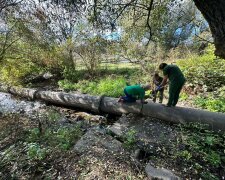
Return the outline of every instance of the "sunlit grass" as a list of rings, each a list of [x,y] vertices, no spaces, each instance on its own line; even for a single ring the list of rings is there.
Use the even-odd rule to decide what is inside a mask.
[[[119,63],[101,63],[99,69],[100,70],[108,69],[111,70],[119,69],[124,68],[131,69],[135,68],[139,68],[141,67],[137,64],[130,63],[126,62],[126,63],[121,62]],[[84,65],[80,64],[78,64],[76,69],[79,70],[83,70],[87,68]]]

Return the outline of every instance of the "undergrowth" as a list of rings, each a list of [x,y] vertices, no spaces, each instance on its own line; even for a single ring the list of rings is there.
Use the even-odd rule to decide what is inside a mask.
[[[224,178],[225,174],[225,156],[224,152],[225,146],[225,134],[221,132],[221,134],[208,130],[206,126],[200,124],[194,123],[186,125],[180,125],[181,134],[178,145],[180,148],[175,154],[176,161],[182,162],[183,166],[186,166],[187,171],[193,173],[195,177],[206,179],[219,179]]]
[[[186,93],[181,94],[181,100],[187,100],[188,98],[187,93],[198,94],[194,96],[193,103],[200,108],[206,109],[213,112],[225,112],[225,72],[225,61],[222,59],[217,59],[214,54],[214,47],[210,46],[207,49],[205,54],[200,56],[195,55],[187,59],[179,60],[177,63],[183,72],[187,80],[185,86],[190,87],[192,90]]]
[[[30,120],[26,118],[21,118],[14,114],[9,115],[1,119],[2,123],[1,132],[1,139],[6,144],[4,147],[4,143],[0,145],[0,170],[1,168],[0,178],[5,179],[19,179],[25,177],[29,179],[38,178],[44,179],[46,178],[55,179],[52,177],[59,176],[53,173],[59,171],[57,168],[59,165],[58,160],[62,160],[64,155],[69,153],[71,149],[76,142],[82,135],[83,133],[79,125],[59,126],[58,120],[60,119],[58,113],[51,112],[46,114],[44,118],[37,117],[36,116],[37,120]]]
[[[214,50],[214,48],[210,46],[209,46],[205,54],[200,56],[194,55],[187,59],[179,60],[177,63],[178,65],[181,69],[185,76],[187,80],[189,85],[194,87],[199,86],[205,86],[205,90],[208,91],[214,91],[221,87],[225,86],[225,76],[224,71],[225,73],[225,61],[222,59],[216,59],[215,55],[213,54]]]
[[[194,101],[195,104],[200,107],[204,109],[206,109],[213,112],[221,112],[225,113],[225,97],[220,97],[216,98],[210,97],[198,96]]]
[[[194,123],[183,125],[178,125],[175,129],[178,135],[175,141],[171,141],[169,147],[165,146],[157,150],[157,152],[151,155],[149,158],[156,166],[169,167],[174,169],[182,175],[186,179],[200,179],[217,180],[225,178],[225,151],[224,153],[225,145],[225,136],[224,132],[216,132],[209,130],[206,125]]]
[[[124,89],[126,85],[138,84],[141,82],[145,82],[144,80],[142,81],[140,80],[140,76],[136,75],[136,73],[130,76],[130,72],[131,71],[127,70],[127,75],[121,75],[113,74],[105,76],[99,77],[94,78],[96,79],[81,79],[77,82],[74,82],[70,80],[66,79],[62,80],[58,82],[59,87],[67,91],[75,90],[80,92],[82,93],[86,93],[94,95],[104,95],[114,97],[118,97],[122,95],[123,95],[123,89]],[[124,70],[120,72],[124,73]]]

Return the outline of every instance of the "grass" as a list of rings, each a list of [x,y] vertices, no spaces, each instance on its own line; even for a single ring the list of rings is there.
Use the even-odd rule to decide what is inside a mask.
[[[100,64],[100,68],[99,69],[100,71],[105,70],[113,70],[128,69],[139,69],[139,65],[127,62],[110,63],[106,63],[108,62],[104,63],[104,62]],[[86,68],[82,65],[79,65],[78,63],[77,70],[83,70]]]
[[[139,68],[139,65],[131,63],[102,63],[101,65],[101,69],[113,70],[122,69],[122,68],[127,69],[135,69]]]
[[[75,90],[80,92],[82,93],[86,93],[94,95],[104,95],[114,97],[118,97],[122,95],[123,95],[123,91],[124,87],[128,84],[134,84],[145,83],[151,78],[146,75],[140,72],[138,69],[134,68],[131,69],[127,68],[121,68],[117,70],[115,69],[104,69],[97,72],[95,73],[97,73],[94,77],[85,77],[86,71],[82,71],[78,73],[79,77],[61,80],[58,83],[59,87],[67,91]],[[77,82],[72,80],[77,79]]]

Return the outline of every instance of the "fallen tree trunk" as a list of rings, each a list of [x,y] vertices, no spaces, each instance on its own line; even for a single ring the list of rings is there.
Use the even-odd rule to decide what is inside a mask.
[[[209,125],[210,129],[214,130],[218,130],[225,131],[225,113],[218,113],[201,110],[189,108],[177,107],[166,107],[160,104],[150,102],[143,105],[139,103],[118,103],[116,98],[113,98],[101,96],[95,96],[80,94],[66,93],[62,92],[40,91],[32,89],[10,87],[0,86],[0,90],[4,92],[8,92],[31,99],[37,99],[56,104],[68,106],[90,110],[96,112],[102,112],[120,115],[124,113],[131,113],[140,114],[156,118],[162,120],[175,123],[188,123],[193,122],[205,124]]]

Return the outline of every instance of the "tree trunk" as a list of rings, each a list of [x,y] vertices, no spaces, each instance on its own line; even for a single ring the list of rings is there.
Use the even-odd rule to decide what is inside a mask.
[[[75,64],[73,55],[73,51],[70,47],[69,52],[69,63],[72,67],[75,71]]]
[[[101,96],[95,96],[84,94],[78,94],[61,92],[45,91],[34,89],[23,88],[15,87],[0,86],[0,91],[7,92],[11,93],[15,95],[29,98],[33,100],[43,100],[43,101],[60,105],[86,109],[97,113],[101,112],[103,113],[120,115],[130,113],[148,116],[169,122],[174,123],[183,123],[181,124],[190,123],[197,123],[208,124],[208,127],[213,130],[220,130],[221,133],[225,132],[225,113],[218,113],[201,110],[189,108],[177,107],[171,107],[173,108],[166,107],[158,103],[148,102],[149,103],[144,105],[139,102],[133,103],[118,103],[118,99],[109,97]],[[102,119],[104,123],[105,120]]]
[[[199,9],[208,23],[211,30],[215,45],[216,50],[215,51],[215,55],[225,59],[225,0],[193,0],[198,9]]]

